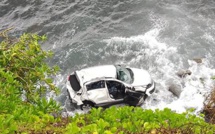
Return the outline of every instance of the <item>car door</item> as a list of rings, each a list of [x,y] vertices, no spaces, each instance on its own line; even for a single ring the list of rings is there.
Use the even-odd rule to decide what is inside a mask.
[[[98,80],[100,81],[95,81],[86,85],[87,93],[86,92],[89,101],[91,101],[97,104],[108,102],[108,94],[107,89],[105,85],[105,81],[103,80]]]
[[[123,100],[125,96],[125,85],[122,83],[118,81],[112,80],[106,80],[107,90],[108,88],[108,94],[111,99],[116,101],[121,100]]]

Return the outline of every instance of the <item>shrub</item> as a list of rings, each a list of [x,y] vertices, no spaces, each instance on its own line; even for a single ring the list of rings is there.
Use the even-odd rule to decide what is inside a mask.
[[[4,134],[7,133],[17,133],[28,132],[26,133],[43,132],[50,130],[48,129],[56,130],[56,132],[62,132],[53,126],[49,124],[59,121],[59,118],[53,119],[55,118],[48,113],[57,112],[60,110],[60,106],[52,99],[47,101],[45,94],[51,91],[59,91],[52,82],[51,76],[57,73],[59,69],[57,66],[51,67],[46,63],[46,59],[51,57],[52,53],[47,51],[43,51],[39,43],[44,41],[46,38],[45,36],[41,36],[34,34],[24,34],[18,39],[12,39],[7,36],[7,30],[0,33],[0,39],[3,39],[0,43],[0,123],[0,133]]]
[[[52,84],[52,80],[50,76],[56,73],[59,69],[57,66],[51,67],[44,61],[48,58],[52,56],[53,53],[42,50],[39,42],[46,40],[46,36],[41,36],[34,34],[23,34],[20,38],[15,40],[11,40],[6,36],[0,45],[0,79],[2,83],[6,83],[1,86],[11,86],[7,84],[11,84],[15,87],[13,92],[9,91],[8,92],[6,87],[2,92],[9,94],[15,93],[19,95],[24,95],[26,101],[31,102],[37,102],[47,91],[52,90],[57,91],[57,88]]]
[[[124,133],[129,134],[133,133],[137,134],[148,133],[177,133],[184,134],[182,133],[197,134],[203,134],[201,133],[213,134],[215,130],[215,126],[208,124],[201,118],[191,114],[188,112],[182,114],[178,114],[173,112],[169,109],[159,110],[151,111],[153,110],[144,110],[139,107],[127,107],[129,106],[121,107],[117,107],[113,106],[105,110],[101,108],[96,109],[92,109],[89,114],[81,115],[77,115],[71,119],[71,123],[67,126],[66,130],[68,134],[83,133],[104,133],[108,134],[117,133]]]

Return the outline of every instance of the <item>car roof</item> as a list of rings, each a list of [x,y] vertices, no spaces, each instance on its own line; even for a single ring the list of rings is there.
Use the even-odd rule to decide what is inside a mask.
[[[75,71],[75,73],[78,79],[79,79],[80,85],[82,85],[86,82],[96,79],[104,78],[107,77],[112,78],[116,78],[117,74],[116,71],[116,67],[113,65],[102,65],[100,66],[96,66],[83,69],[79,70],[80,71]]]

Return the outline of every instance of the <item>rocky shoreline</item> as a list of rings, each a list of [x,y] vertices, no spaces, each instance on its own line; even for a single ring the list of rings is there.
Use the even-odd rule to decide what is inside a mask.
[[[172,94],[179,98],[182,91],[182,87],[180,83],[174,83],[172,80],[169,84],[168,82],[169,87],[168,85],[168,90],[172,93],[174,93]],[[192,72],[189,70],[183,69],[185,70],[179,70],[176,74],[178,77],[182,79],[188,76],[188,75],[192,75]],[[202,59],[200,58],[196,58],[192,59],[192,60],[199,64],[202,63]]]

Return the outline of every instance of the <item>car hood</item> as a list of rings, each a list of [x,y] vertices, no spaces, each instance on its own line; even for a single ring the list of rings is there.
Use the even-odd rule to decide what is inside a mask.
[[[132,71],[134,75],[133,78],[134,76],[134,82],[133,80],[132,86],[146,86],[146,85],[151,83],[152,81],[150,74],[149,75],[148,71],[141,69],[134,68],[130,68]]]
[[[116,67],[113,65],[105,65],[101,66],[98,66],[82,69],[78,71],[75,72],[77,77],[78,77],[81,87],[84,83],[93,79],[99,78],[106,77],[116,78]]]

